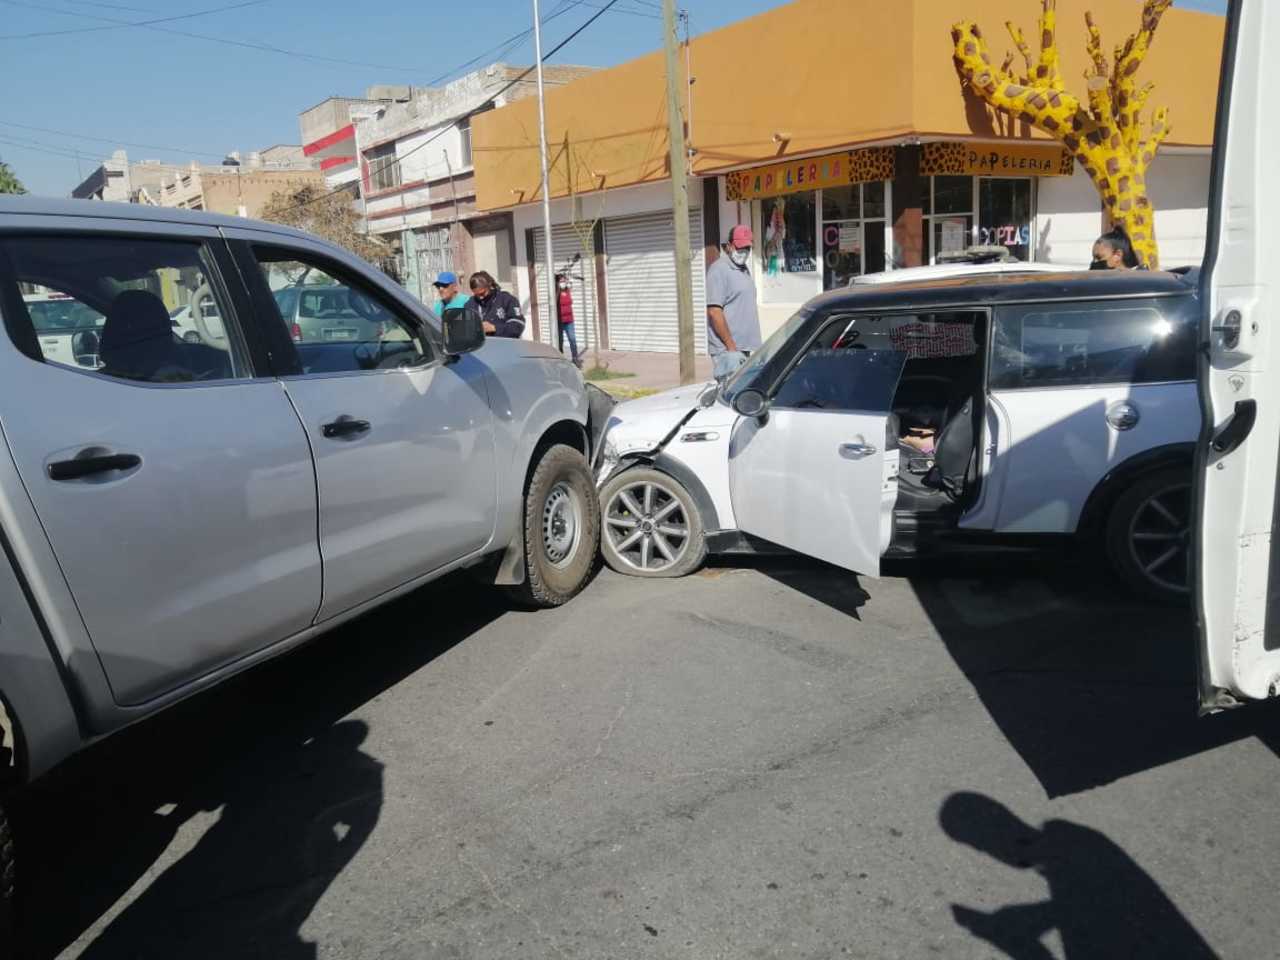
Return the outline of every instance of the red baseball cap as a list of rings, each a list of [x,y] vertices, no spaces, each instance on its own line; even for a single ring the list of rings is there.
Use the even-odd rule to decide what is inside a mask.
[[[748,226],[739,224],[732,228],[730,235],[730,245],[736,248],[752,247],[753,239],[753,234],[751,230]]]

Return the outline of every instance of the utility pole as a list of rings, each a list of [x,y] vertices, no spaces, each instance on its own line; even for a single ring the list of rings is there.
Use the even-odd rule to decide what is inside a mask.
[[[695,348],[692,285],[692,259],[690,243],[687,163],[688,159],[680,94],[682,82],[678,71],[676,25],[674,0],[662,0],[663,24],[669,130],[670,156],[675,244],[675,267],[679,345],[679,371],[681,384],[692,384],[696,378],[694,352]]]
[[[545,265],[547,293],[547,315],[550,329],[558,333],[558,321],[551,220],[550,191],[545,110],[542,47],[541,42],[539,0],[533,0],[533,24],[535,47],[541,166],[541,187],[543,206]],[[558,338],[553,338],[551,342],[556,343]]]

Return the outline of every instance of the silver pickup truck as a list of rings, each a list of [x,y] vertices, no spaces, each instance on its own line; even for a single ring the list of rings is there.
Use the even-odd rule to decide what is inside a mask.
[[[3,801],[88,744],[454,569],[468,567],[532,605],[561,605],[579,591],[594,568],[600,519],[588,458],[612,403],[556,352],[531,341],[490,340],[458,310],[439,321],[403,289],[338,247],[293,230],[241,219],[128,205],[1,198],[0,211],[0,672],[0,956],[20,874],[21,836],[14,845]],[[359,337],[295,342],[273,291],[300,284],[343,287],[347,303],[369,321]],[[96,364],[45,353],[22,292],[39,288],[102,316]],[[221,322],[218,337],[192,339],[175,334],[170,313],[181,304],[212,299]]]

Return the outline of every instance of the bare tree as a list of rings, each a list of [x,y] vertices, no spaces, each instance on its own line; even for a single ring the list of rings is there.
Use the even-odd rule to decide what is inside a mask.
[[[303,186],[274,192],[260,215],[262,219],[290,226],[313,234],[344,247],[370,263],[382,267],[393,252],[384,241],[365,232],[359,215],[352,205],[352,196],[345,191],[331,192],[318,185],[307,184]]]

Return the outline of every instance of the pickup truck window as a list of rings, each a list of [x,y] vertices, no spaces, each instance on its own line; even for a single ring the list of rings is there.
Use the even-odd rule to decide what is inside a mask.
[[[224,319],[231,315],[217,282],[211,256],[203,243],[89,235],[45,235],[7,239],[0,246],[14,274],[3,281],[27,292],[15,297],[11,287],[0,300],[6,311],[6,327],[20,348],[46,363],[90,371],[118,379],[154,383],[223,381],[251,376],[247,355],[237,331]]]
[[[325,374],[419,367],[431,361],[432,351],[417,329],[378,293],[351,277],[341,276],[315,262],[306,262],[302,253],[255,246],[254,253],[277,310],[280,322],[294,345],[304,374]]]

